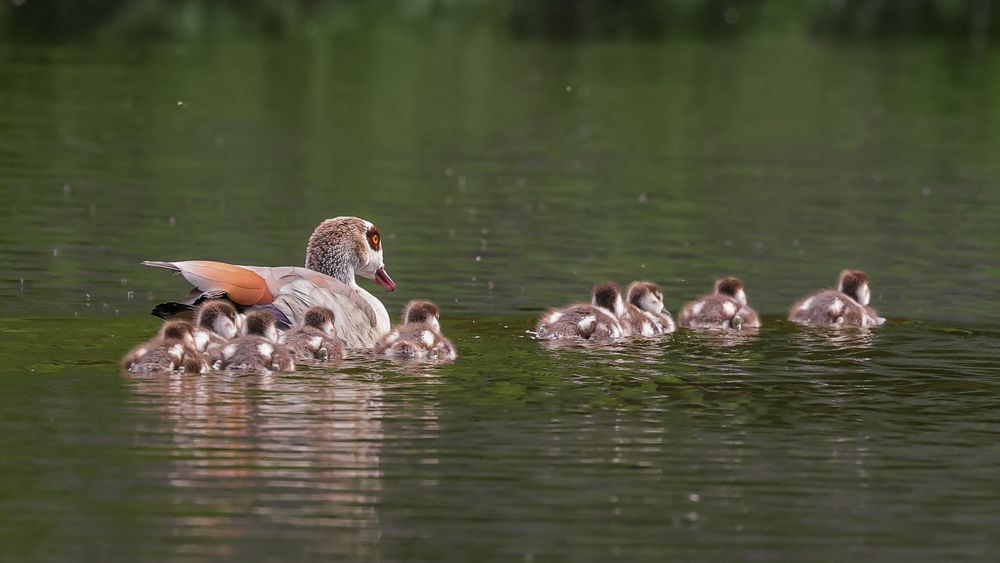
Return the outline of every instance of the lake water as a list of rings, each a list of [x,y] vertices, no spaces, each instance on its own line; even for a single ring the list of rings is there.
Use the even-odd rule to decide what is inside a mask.
[[[10,45],[0,47],[0,220],[0,311],[0,558],[14,560],[202,559],[283,560],[335,555],[378,560],[988,560],[1000,547],[1000,384],[1000,160],[1000,53],[944,44],[894,43],[859,46],[798,39],[572,44],[519,41],[479,30],[377,28],[370,36],[166,44]],[[442,325],[461,353],[452,365],[414,366],[359,358],[293,374],[126,377],[116,367],[123,352],[158,329],[149,307],[186,290],[180,279],[137,265],[141,259],[218,259],[236,263],[300,265],[306,236],[323,217],[361,215],[380,225],[396,294],[376,293],[394,314],[411,298],[430,298],[443,306]],[[526,334],[542,309],[584,298],[596,280],[658,280],[672,312],[724,274],[740,275],[766,326],[756,335],[680,334],[597,349],[545,347]],[[780,320],[793,299],[833,282],[845,267],[864,268],[873,279],[873,304],[890,322],[870,333],[800,329]]]

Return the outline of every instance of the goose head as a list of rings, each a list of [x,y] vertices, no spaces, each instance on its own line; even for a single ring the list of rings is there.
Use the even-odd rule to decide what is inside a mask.
[[[847,295],[862,305],[867,306],[870,300],[869,278],[863,271],[857,270],[845,270],[839,275],[837,289],[841,292]]]
[[[343,216],[325,220],[317,226],[310,237],[307,245],[305,267],[336,278],[349,285],[356,285],[355,274],[372,280],[387,291],[395,291],[396,285],[385,269],[381,236],[377,227],[369,221],[360,218]]]

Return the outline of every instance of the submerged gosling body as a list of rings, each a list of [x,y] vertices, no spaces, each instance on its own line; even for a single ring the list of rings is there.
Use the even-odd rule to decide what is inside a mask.
[[[282,335],[280,340],[289,350],[296,360],[318,360],[341,359],[345,356],[343,346],[336,335],[335,322],[335,315],[332,310],[324,307],[311,307],[305,314],[301,325],[290,330]]]
[[[702,329],[725,329],[758,328],[761,324],[757,312],[748,305],[745,290],[742,281],[734,277],[726,277],[716,281],[713,293],[702,296],[684,306],[679,314],[678,324],[683,327]]]
[[[452,342],[441,333],[439,320],[440,311],[437,305],[429,301],[417,300],[409,302],[403,311],[403,322],[387,334],[375,348],[376,354],[399,359],[422,359],[453,360],[458,356]]]
[[[216,369],[242,370],[265,370],[294,371],[295,367],[294,359],[286,347],[277,342],[278,338],[276,319],[272,313],[256,309],[246,315],[242,335],[218,349],[211,359]]]
[[[884,323],[885,319],[879,316],[876,310],[869,306],[870,298],[870,281],[866,273],[859,270],[844,270],[838,277],[837,288],[822,290],[799,300],[790,307],[788,319],[801,324],[816,325],[852,326],[863,327],[878,326]]]

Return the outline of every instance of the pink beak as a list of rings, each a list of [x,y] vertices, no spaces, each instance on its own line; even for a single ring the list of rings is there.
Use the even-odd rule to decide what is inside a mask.
[[[388,292],[393,292],[396,287],[395,283],[387,273],[384,267],[381,267],[376,271],[374,281]]]

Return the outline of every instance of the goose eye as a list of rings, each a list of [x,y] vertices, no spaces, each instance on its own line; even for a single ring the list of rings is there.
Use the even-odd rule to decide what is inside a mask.
[[[380,242],[380,236],[376,233],[371,235],[370,240],[373,246],[377,248]]]

